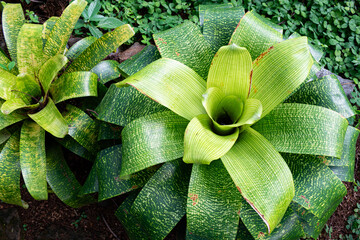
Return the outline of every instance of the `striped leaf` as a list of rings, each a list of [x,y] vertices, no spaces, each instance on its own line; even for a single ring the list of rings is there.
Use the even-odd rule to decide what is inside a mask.
[[[140,225],[144,232],[146,232],[149,239],[164,239],[186,213],[186,209],[187,193],[191,170],[191,166],[185,164],[179,159],[164,164],[144,186],[131,207],[130,214],[137,216]]]
[[[49,185],[59,199],[70,207],[77,208],[94,202],[93,198],[87,195],[83,196],[78,196],[81,186],[68,166],[63,156],[61,148],[59,145],[54,145],[48,144],[46,152],[46,161],[47,181]]]
[[[355,113],[339,81],[335,75],[327,75],[320,79],[316,79],[312,81],[304,83],[299,89],[286,100],[286,102],[293,103],[301,103],[320,106],[333,110],[339,113],[346,118],[352,117]]]
[[[47,104],[43,109],[36,113],[32,114],[27,115],[43,128],[54,136],[59,138],[63,138],[68,132],[68,127],[66,122],[52,100],[48,98],[49,99]]]
[[[340,180],[350,182],[354,182],[355,159],[356,145],[359,134],[359,130],[353,127],[348,126],[345,137],[343,145],[343,150],[341,158],[330,157],[323,157],[324,161]]]
[[[97,153],[98,147],[97,142],[98,130],[98,126],[97,122],[80,109],[72,105],[66,105],[66,111],[62,113],[64,118],[67,124],[68,128],[68,134],[87,150],[93,154]]]
[[[42,86],[42,88],[45,94],[47,93],[49,89],[52,82],[62,68],[67,64],[68,60],[64,55],[60,54],[59,54],[52,57],[44,63],[41,67],[39,71],[38,77]]]
[[[244,103],[247,98],[249,93],[251,80],[252,62],[251,57],[249,53],[245,48],[239,47],[233,43],[232,45],[221,47],[215,56],[211,64],[209,71],[207,82],[207,88],[216,87],[222,90],[225,95],[234,95],[240,98]]]
[[[2,20],[3,32],[5,40],[11,59],[17,63],[17,43],[18,37],[20,30],[25,23],[25,18],[21,4],[6,4],[2,12]]]
[[[160,54],[156,47],[152,45],[147,45],[144,49],[135,55],[120,64],[119,67],[120,70],[125,77],[131,76],[152,62],[160,58]]]
[[[118,47],[134,35],[134,31],[129,24],[125,24],[115,29],[111,32],[106,33],[100,38],[83,51],[72,63],[67,69],[66,72],[85,71],[89,71],[108,55]]]
[[[121,177],[123,177],[160,163],[167,162],[182,157],[184,153],[184,134],[188,121],[170,111],[166,111],[144,116],[133,121],[125,127],[122,133],[123,151]]]
[[[20,143],[20,164],[23,178],[27,189],[32,197],[36,200],[47,200],[48,198],[46,175],[46,165],[45,142],[45,131],[36,123],[32,121],[28,120],[23,123],[21,128]]]
[[[56,22],[52,28],[44,47],[44,54],[49,58],[54,56],[58,54],[63,54],[66,47],[66,45],[76,23],[87,4],[86,0],[75,0],[64,10],[60,18]]]
[[[205,21],[204,22],[205,16],[205,14],[207,10],[221,8],[231,8],[234,6],[230,3],[225,3],[223,4],[215,4],[199,5],[199,22],[200,26],[203,26]]]
[[[164,106],[161,105],[149,98],[144,95],[132,87],[128,87],[118,88],[114,84],[109,87],[109,89],[101,102],[95,110],[98,114],[98,119],[107,122],[115,124],[121,126],[125,126],[132,121],[140,117],[145,116],[150,114],[167,110]]]
[[[225,8],[216,7],[209,9],[204,12],[204,16],[203,33],[204,37],[210,44],[214,52],[217,52],[220,47],[228,44],[230,40],[231,36],[239,22],[245,13],[244,9],[243,7]]]
[[[230,40],[230,44],[234,43],[239,46],[246,48],[249,52],[253,60],[260,56],[264,52],[273,45],[282,41],[282,34],[278,31],[269,25],[260,18],[258,14],[253,11],[249,11],[241,19],[239,23]]]
[[[242,203],[242,196],[237,190],[227,171],[221,161],[213,161],[209,166],[205,165],[194,164],[192,170],[188,193],[187,208],[187,229],[189,232],[190,239],[235,239],[239,221],[239,213]]]
[[[201,33],[199,27],[190,21],[186,21],[186,22],[182,24],[170,29],[153,35],[155,43],[160,53],[163,58],[170,58],[178,61],[184,64],[192,69],[197,73],[204,79],[206,80],[211,61],[215,53],[212,49],[210,45],[205,39]]]
[[[221,158],[222,161],[237,187],[245,199],[260,216],[267,226],[269,233],[273,231],[284,215],[294,195],[294,185],[291,173],[285,162],[281,156],[270,143],[261,135],[253,129],[249,128],[241,133],[236,143],[230,151]]]
[[[73,72],[71,73],[64,74],[53,83],[50,87],[50,93],[53,98],[55,103],[58,103],[70,99],[82,97],[97,96],[97,81],[98,77],[95,73],[87,72]]]
[[[342,156],[344,138],[348,124],[347,120],[339,114],[331,110],[324,108],[312,105],[290,103],[286,103],[278,106],[264,118],[259,121],[253,128],[269,140],[274,147],[280,152],[284,152],[304,154],[333,156],[339,158]]]
[[[54,17],[50,17],[43,25],[43,35],[42,33],[43,47],[44,47],[49,37],[52,30],[56,23],[59,19],[59,17],[52,16]]]
[[[3,114],[1,111],[0,116],[0,130],[1,130],[15,123],[23,120],[27,118],[28,117],[24,114],[20,114],[15,112],[10,114]],[[0,105],[2,106],[4,102],[3,100],[0,100]]]
[[[142,69],[142,70],[131,76],[124,81],[117,83],[116,86],[123,86],[127,84],[132,86],[149,97],[183,117],[189,120],[198,115],[206,113],[206,112],[201,103],[202,95],[206,90],[206,82],[190,68],[179,62],[171,59],[161,58]]]
[[[212,121],[207,114],[203,114],[197,116],[193,118],[187,126],[185,131],[184,142],[184,154],[183,161],[186,163],[205,164],[209,165],[213,160],[217,160],[229,151],[235,143],[239,135],[239,128],[234,129],[234,133],[224,136],[219,135],[213,132],[213,126]]]
[[[81,53],[97,40],[97,38],[92,36],[90,36],[82,39],[75,43],[66,53],[66,57],[71,61],[75,60]]]
[[[307,46],[307,39],[304,37],[284,41],[275,45],[255,60],[253,65],[252,86],[249,98],[254,98],[260,100],[263,108],[263,112],[262,117],[269,113],[272,109],[282,102],[296,89],[297,89],[306,78],[313,63],[311,55]]]
[[[95,66],[95,67],[91,69],[91,72],[95,73],[98,77],[100,82],[103,84],[104,84],[112,80],[114,80],[120,77],[122,75],[121,74],[118,67],[119,65],[119,63],[117,61],[113,60],[104,60],[106,61],[102,61]]]
[[[323,163],[323,159],[320,157],[308,155],[282,154],[290,169],[293,175],[295,187],[295,195],[291,206],[301,219],[306,233],[315,239],[317,238],[328,219],[333,213],[346,194],[346,188],[343,184],[327,166]]]
[[[96,164],[97,166],[97,162],[94,162],[90,171],[84,184],[81,188],[78,195],[81,196],[83,195],[95,193],[99,191],[99,185],[97,173],[96,174],[97,169]]]
[[[323,50],[319,47],[309,43],[309,48],[312,55],[315,61],[318,63],[324,54]],[[296,32],[292,33],[288,38],[289,39],[294,38],[302,36]]]
[[[121,162],[122,156],[121,145],[116,145],[109,148],[103,150],[98,153],[97,159],[97,163],[96,168],[99,181],[99,196],[98,200],[101,201],[123,194],[134,190],[143,187],[145,184],[151,177],[157,169],[156,167],[150,168],[130,176],[129,179],[120,179]]]
[[[63,138],[56,138],[55,140],[59,143],[64,147],[72,152],[77,155],[85,159],[91,161],[89,162],[94,162],[96,156],[78,143],[75,139],[68,135],[67,135]]]
[[[42,33],[42,25],[32,24],[24,24],[20,31],[18,36],[17,49],[17,58],[18,62],[17,62],[20,75],[21,74],[28,74],[33,76],[37,76],[39,70],[42,65],[46,60],[44,56],[43,50]]]
[[[17,98],[21,98],[24,102],[30,105],[35,101],[37,102],[40,100],[38,99],[41,95],[41,89],[40,85],[37,81],[33,75],[25,74],[18,74],[16,78],[16,84],[13,88],[12,91],[13,95],[12,98],[17,97]]]
[[[4,102],[1,107],[1,112],[4,114],[9,114],[19,109],[26,108],[30,110],[35,109],[39,107],[39,103],[29,105],[26,103],[20,98],[13,98]]]
[[[16,76],[9,72],[5,70],[0,67],[0,98],[6,100],[11,98],[12,94],[11,89],[12,91],[13,86],[15,86],[16,82]]]
[[[11,133],[6,129],[2,129],[0,132],[0,145],[2,145],[11,137]],[[2,147],[1,148],[2,150]]]

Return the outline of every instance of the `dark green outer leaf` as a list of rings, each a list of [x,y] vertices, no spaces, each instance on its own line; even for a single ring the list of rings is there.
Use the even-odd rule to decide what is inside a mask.
[[[61,145],[77,155],[92,162],[94,161],[96,156],[87,150],[82,146],[74,139],[71,136],[67,135],[63,138],[56,138],[56,141],[61,144]]]
[[[210,44],[214,52],[217,52],[220,47],[228,44],[230,40],[231,36],[243,15],[245,14],[244,7],[237,7],[235,8],[213,8],[206,10],[204,16],[203,33],[204,37]]]
[[[78,57],[82,52],[97,40],[97,38],[92,36],[91,36],[84,38],[75,43],[67,52],[66,55],[67,58],[72,61]]]
[[[25,18],[21,4],[6,4],[6,5],[2,13],[2,21],[4,37],[10,54],[11,59],[17,63],[17,43],[18,35],[22,26],[25,24]]]
[[[117,61],[113,60],[104,60],[106,61],[102,61],[95,66],[95,67],[91,69],[91,72],[95,73],[98,77],[101,83],[104,84],[112,80],[119,78],[121,74],[118,68],[119,63]]]
[[[93,198],[87,195],[79,197],[78,194],[81,188],[81,186],[71,171],[66,162],[63,156],[61,148],[59,145],[52,145],[48,144],[46,154],[47,177],[47,181],[50,186],[59,199],[69,206],[75,208],[92,203],[94,200]]]
[[[68,134],[78,142],[82,146],[90,152],[95,153],[99,147],[96,145],[97,141],[98,129],[98,125],[96,121],[91,118],[84,112],[78,108],[72,105],[68,104],[66,107],[66,112],[62,113],[64,118],[67,123],[69,129]]]
[[[214,161],[209,165],[194,164],[193,166],[188,193],[187,210],[187,228],[189,232],[190,238],[199,237],[206,239],[235,239],[239,221],[239,213],[242,203],[242,197],[221,161],[220,160]]]
[[[98,201],[102,201],[125,193],[143,187],[152,176],[158,168],[149,168],[136,174],[131,175],[129,179],[120,179],[121,162],[122,154],[121,149],[121,145],[117,145],[112,147],[105,149],[99,152],[97,158],[96,162],[97,174],[99,181],[99,197]]]
[[[6,115],[0,112],[0,130],[5,128],[6,127],[11,125],[22,120],[26,119],[28,117],[25,115],[21,115],[15,112],[14,112],[10,114]],[[4,101],[2,100],[0,100],[0,105],[2,105]]]
[[[199,5],[199,21],[200,26],[203,26],[204,22],[205,14],[206,11],[210,9],[223,8],[231,8],[234,6],[230,3],[225,3],[223,4],[213,4],[203,5]]]
[[[207,75],[211,62],[212,58],[214,57],[215,53],[211,48],[210,44],[206,41],[204,37],[201,33],[199,27],[190,21],[186,21],[186,22],[182,24],[170,29],[153,35],[155,43],[160,53],[163,58],[170,58],[178,61],[186,65],[192,69],[200,75],[203,79],[207,79]]]
[[[28,209],[28,203],[21,201],[20,184],[20,167],[19,160],[20,162],[19,155],[19,133],[14,133],[7,142],[3,148],[0,154],[0,199],[6,203],[18,205]]]
[[[125,24],[115,29],[111,32],[106,33],[99,39],[92,44],[81,53],[71,64],[66,71],[68,72],[81,71],[89,71],[108,55],[118,47],[134,35],[134,31],[129,24]]]
[[[126,176],[157,164],[174,160],[183,156],[184,152],[184,135],[188,120],[181,117],[170,111],[166,111],[144,116],[133,121],[125,127],[122,133],[123,149],[122,167],[121,176]]]
[[[121,132],[123,128],[117,125],[111,124],[107,122],[104,122],[100,121],[99,126],[98,142],[99,141],[104,140],[111,140],[120,139],[121,137]]]
[[[253,60],[254,60],[261,54],[275,44],[282,41],[282,34],[270,26],[266,23],[262,21],[262,18],[258,17],[258,14],[253,11],[246,13],[242,18],[231,38],[230,43],[234,43],[241,47],[245,47],[250,53]]]
[[[289,103],[279,105],[252,127],[267,138],[279,152],[283,152],[318,155],[334,156],[340,158],[342,154],[344,138],[348,124],[347,120],[339,114],[331,110],[325,108],[312,105]]]
[[[84,0],[75,0],[65,9],[61,16],[56,22],[52,29],[50,34],[44,47],[44,52],[47,57],[51,57],[57,54],[63,54],[66,47],[66,44],[78,19],[88,3]]]
[[[123,62],[119,65],[119,68],[125,77],[131,76],[152,62],[160,58],[160,54],[156,47],[152,45],[147,45],[142,51],[138,53],[134,56]]]
[[[355,113],[339,81],[335,75],[328,75],[320,79],[316,79],[312,81],[304,83],[297,91],[286,100],[286,102],[291,103],[301,103],[315,105],[324,107],[335,111],[339,113],[346,118],[352,117]]]
[[[134,120],[140,117],[159,112],[167,110],[168,109],[147,97],[132,87],[125,87],[119,88],[114,85],[111,85],[99,106],[95,110],[98,114],[98,119],[107,122],[115,124],[121,126],[125,126]]]
[[[97,76],[95,73],[87,72],[73,72],[71,73],[64,74],[53,83],[50,87],[50,92],[53,98],[55,103],[58,103],[69,99],[83,97],[93,96],[97,96]]]
[[[50,17],[43,25],[43,32],[42,36],[43,42],[43,47],[44,47],[49,37],[52,30],[59,18],[59,17],[52,16],[54,17]]]
[[[78,195],[81,196],[83,195],[95,193],[99,191],[99,185],[97,173],[97,162],[94,162],[94,163],[86,180],[84,184],[81,188]]]
[[[139,219],[139,223],[147,234],[149,239],[164,239],[186,213],[186,209],[187,193],[191,170],[191,166],[186,164],[180,159],[178,159],[164,164],[147,183],[142,189],[132,206],[130,213],[134,215]]]
[[[48,198],[46,175],[46,165],[45,142],[45,131],[36,123],[30,120],[28,120],[23,123],[21,130],[20,141],[20,164],[23,178],[26,186],[28,190],[32,197],[36,200],[47,200]]]
[[[327,220],[345,195],[346,195],[346,189],[342,182],[335,175],[323,162],[323,158],[309,155],[283,154],[282,155],[290,168],[294,178],[295,190],[292,207],[299,216],[308,223],[305,229],[306,233],[309,234],[316,239],[321,230],[324,226]]]
[[[10,138],[11,134],[7,129],[3,129],[1,130],[0,131],[0,145],[2,145]]]
[[[340,159],[336,158],[324,158],[326,161],[326,165],[329,165],[329,168],[334,172],[337,177],[343,181],[352,182],[356,179],[354,179],[355,159],[356,145],[359,134],[359,130],[350,126],[348,126],[343,145],[343,151],[342,155]]]

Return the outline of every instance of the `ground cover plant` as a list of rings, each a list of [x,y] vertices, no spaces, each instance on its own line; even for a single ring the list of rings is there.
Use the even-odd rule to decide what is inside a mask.
[[[66,8],[61,17],[52,17],[42,25],[38,24],[27,24],[20,4],[6,4],[2,13],[2,23],[4,35],[10,58],[1,50],[0,55],[0,91],[1,103],[0,124],[1,136],[0,171],[0,199],[4,202],[21,206],[27,209],[27,203],[21,200],[20,191],[20,173],[23,178],[27,189],[33,198],[37,200],[47,200],[49,191],[48,186],[63,202],[72,207],[77,207],[94,202],[93,197],[79,194],[81,186],[69,168],[63,156],[61,145],[83,157],[92,160],[92,156],[96,155],[99,126],[84,110],[96,106],[99,100],[96,96],[106,89],[104,85],[103,72],[99,72],[99,66],[109,62],[99,62],[134,34],[130,25],[122,25],[111,32],[98,39],[85,39],[67,51],[66,44],[80,15],[87,4],[85,0],[75,0]],[[94,97],[79,104],[72,98]],[[70,105],[68,100],[72,100]]]
[[[244,9],[227,4],[213,6],[201,6],[200,14],[201,31],[195,24],[188,22],[166,31],[154,34],[154,39],[162,59],[150,47],[131,60],[120,65],[120,69],[130,77],[111,87],[96,110],[98,119],[124,127],[122,134],[122,144],[101,151],[95,163],[100,195],[105,191],[113,196],[133,191],[118,210],[117,215],[132,239],[147,238],[163,239],[186,214],[187,234],[188,239],[252,239],[296,239],[306,236],[316,238],[347,192],[341,181],[354,181],[354,153],[358,130],[348,124],[347,119],[355,115],[335,75],[317,79],[315,74],[319,68],[316,62],[323,54],[313,46],[309,45],[306,37],[300,37],[295,33],[285,40],[282,28],[253,12],[244,13]],[[108,163],[107,173],[113,176],[106,178],[100,174]],[[114,163],[114,157],[120,162]]]

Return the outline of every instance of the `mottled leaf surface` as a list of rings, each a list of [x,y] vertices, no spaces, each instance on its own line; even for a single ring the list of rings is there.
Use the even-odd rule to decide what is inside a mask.
[[[205,17],[205,14],[207,10],[219,8],[231,8],[234,6],[230,3],[225,3],[223,4],[215,4],[199,5],[199,22],[200,26],[203,26]]]
[[[5,70],[0,67],[0,98],[1,98],[5,100],[9,99],[12,95],[11,89],[16,83],[16,76],[13,74]]]
[[[119,78],[121,74],[118,67],[119,65],[119,63],[117,61],[113,60],[104,60],[106,61],[102,61],[95,66],[95,67],[91,69],[91,72],[95,73],[98,77],[100,82],[103,84],[104,84],[112,80]]]
[[[94,155],[85,148],[78,143],[75,139],[68,135],[67,135],[63,138],[56,138],[56,141],[61,144],[61,145],[77,155],[92,162],[95,160],[96,156]]]
[[[11,125],[22,120],[26,119],[28,117],[24,114],[20,114],[16,112],[14,112],[10,114],[3,114],[1,111],[0,114],[0,130],[5,128],[6,127]],[[0,105],[1,105],[5,102],[1,100],[0,101]]]
[[[66,56],[69,60],[73,61],[75,59],[87,48],[93,43],[97,40],[97,38],[92,36],[90,36],[82,39],[77,42],[66,52]]]

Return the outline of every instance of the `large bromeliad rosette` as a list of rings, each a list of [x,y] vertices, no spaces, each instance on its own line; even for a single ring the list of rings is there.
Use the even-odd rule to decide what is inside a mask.
[[[226,5],[200,6],[200,19],[202,30],[191,21],[153,36],[161,58],[157,57],[155,49],[149,47],[127,63],[121,64],[120,68],[129,78],[112,86],[97,109],[100,120],[123,126],[122,143],[100,152],[96,165],[99,187],[100,200],[113,196],[134,190],[119,208],[116,214],[132,239],[164,239],[182,218],[186,217],[186,234],[189,239],[296,239],[307,235],[316,238],[347,192],[341,181],[354,181],[354,151],[358,130],[350,126],[347,119],[355,115],[339,82],[333,75],[318,80],[315,75],[321,52],[308,44],[307,38],[294,35],[284,40],[281,28],[253,12],[244,13],[243,8]],[[105,172],[114,177],[104,179]]]

